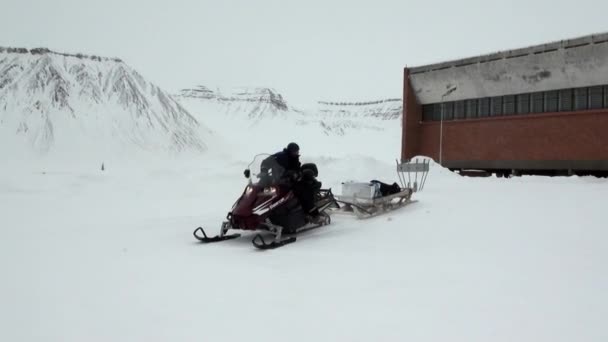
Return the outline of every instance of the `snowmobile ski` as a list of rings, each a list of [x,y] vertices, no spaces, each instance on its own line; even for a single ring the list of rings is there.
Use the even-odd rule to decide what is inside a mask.
[[[202,227],[198,227],[198,228],[194,230],[193,234],[195,238],[201,242],[205,243],[218,242],[237,238],[241,236],[241,234],[219,235],[212,237],[208,237]],[[203,236],[200,236],[200,235],[196,233],[200,231],[201,232]]]
[[[258,233],[253,239],[252,243],[256,248],[264,250],[269,249],[274,249],[291,243],[296,242],[298,236],[303,233],[312,230],[328,225],[332,222],[330,216],[326,214],[322,214],[324,218],[324,222],[318,224],[305,226],[297,229],[295,233],[287,234],[283,235],[281,239],[277,240],[276,239],[271,242],[266,242],[262,235]]]
[[[297,238],[294,236],[288,237],[278,241],[273,240],[272,242],[267,243],[264,239],[261,234],[255,234],[257,235],[253,238],[252,243],[256,248],[263,250],[274,249],[295,242]]]

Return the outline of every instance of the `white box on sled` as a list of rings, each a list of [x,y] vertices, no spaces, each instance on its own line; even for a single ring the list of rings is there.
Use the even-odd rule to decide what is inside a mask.
[[[375,184],[360,182],[355,182],[351,181],[342,183],[342,190],[341,197],[354,197],[364,199],[372,199],[378,197],[379,190],[379,186]]]

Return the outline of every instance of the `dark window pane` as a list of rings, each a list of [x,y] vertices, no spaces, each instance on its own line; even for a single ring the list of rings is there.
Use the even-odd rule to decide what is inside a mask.
[[[492,97],[491,100],[491,110],[490,115],[493,116],[498,116],[502,115],[502,97],[498,96],[496,97]]]
[[[483,99],[479,99],[479,107],[478,116],[481,117],[485,117],[489,116],[490,110],[490,98],[481,98]]]
[[[530,112],[530,94],[519,94],[521,95],[517,95],[517,113],[520,114],[526,114]]]
[[[589,87],[589,109],[598,109],[603,107],[603,87],[601,86],[595,86],[593,87]]]
[[[452,120],[454,117],[454,103],[452,102],[447,102],[442,104],[443,110],[443,120]]]
[[[604,108],[608,108],[608,86],[604,86]]]
[[[574,90],[570,89],[559,90],[559,97],[560,105],[559,110],[562,111],[572,111],[573,109],[573,91]]]
[[[532,101],[531,112],[534,113],[542,113],[544,110],[544,95],[541,91],[536,93],[532,93],[531,96],[531,103]]]
[[[509,96],[504,96],[503,101],[503,114],[506,115],[510,115],[515,113],[516,107],[516,96],[514,95],[507,95]]]
[[[545,106],[544,111],[547,112],[557,112],[559,109],[559,91],[549,91],[545,92]]]
[[[439,121],[441,116],[441,108],[440,104],[432,104],[432,121]]]
[[[433,120],[436,121],[440,121],[441,119],[441,105],[439,104],[433,104]]]
[[[577,110],[584,110],[588,109],[588,88],[576,88],[574,91],[574,109]]]
[[[431,121],[433,117],[433,106],[432,104],[430,105],[423,105],[422,108],[422,120],[425,121]]]
[[[464,119],[465,117],[465,101],[456,101],[454,107],[454,118],[457,119]]]
[[[466,103],[466,118],[475,118],[479,115],[477,115],[478,111],[478,100],[467,100]]]

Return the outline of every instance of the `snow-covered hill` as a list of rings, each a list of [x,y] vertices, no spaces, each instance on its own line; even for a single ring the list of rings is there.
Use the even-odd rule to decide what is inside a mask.
[[[381,100],[364,102],[331,102],[319,101],[315,109],[310,111],[320,120],[328,132],[339,135],[343,135],[350,131],[375,131],[380,134],[397,129],[400,129],[402,112],[402,99],[385,99]]]
[[[235,118],[247,118],[251,124],[258,124],[261,120],[280,117],[309,122],[320,120],[326,123],[349,122],[366,122],[368,125],[349,125],[353,127],[371,127],[370,121],[387,120],[400,120],[402,111],[402,99],[387,99],[364,102],[332,102],[320,101],[314,106],[303,108],[293,108],[279,92],[270,88],[249,88],[243,87],[226,90],[214,89],[201,85],[192,88],[182,89],[176,97],[180,101],[197,112],[201,110],[200,106],[205,105],[212,108],[207,109],[222,115]],[[335,134],[344,134],[340,131],[329,131]]]
[[[386,99],[374,101],[362,102],[334,102],[318,101],[318,109],[319,115],[323,117],[340,118],[347,118],[351,119],[356,118],[376,119],[383,120],[397,120],[401,118],[402,112],[402,99],[395,98],[393,99]]]
[[[274,149],[289,141],[305,142],[305,146],[325,146],[325,150],[316,149],[313,153],[318,155],[329,154],[346,154],[353,153],[352,149],[342,150],[339,146],[360,144],[359,152],[364,155],[375,154],[395,158],[399,153],[401,126],[401,101],[396,99],[356,103],[340,103],[320,102],[304,108],[296,108],[276,90],[268,88],[251,88],[215,89],[204,86],[198,86],[193,88],[183,89],[176,97],[198,120],[203,121],[238,150],[246,150],[248,155],[255,153],[254,147],[267,151]],[[241,140],[245,137],[256,140],[245,142]]]
[[[174,97],[198,120],[203,122],[221,137],[223,146],[232,153],[240,157],[247,158],[256,153],[272,151],[292,140],[302,141],[309,137],[318,135],[327,136],[318,123],[306,121],[304,113],[294,108],[287,103],[281,94],[270,88],[251,88],[211,89],[204,86],[198,86],[194,88],[183,90]]]
[[[47,49],[31,49],[0,48],[0,137],[7,146],[29,145],[39,152],[49,152],[87,154],[95,152],[123,151],[131,149],[156,152],[201,151],[206,149],[205,136],[210,132],[203,126],[166,92],[148,81],[141,75],[119,59],[102,58],[97,56],[73,55],[53,52]]]
[[[242,87],[230,89],[226,91],[218,89],[214,91],[205,86],[200,85],[193,88],[184,89],[175,97],[182,101],[188,105],[194,106],[204,104],[212,109],[232,118],[238,118],[250,120],[254,123],[264,119],[275,118],[288,118],[302,113],[287,104],[282,95],[275,90],[270,88],[252,88]]]

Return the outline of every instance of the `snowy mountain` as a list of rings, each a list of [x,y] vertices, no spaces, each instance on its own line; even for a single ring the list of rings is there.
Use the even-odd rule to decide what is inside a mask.
[[[245,118],[252,120],[290,116],[299,112],[287,104],[282,95],[275,90],[270,88],[249,88],[243,87],[231,89],[226,92],[218,89],[214,91],[204,86],[200,85],[194,88],[184,89],[175,97],[182,101],[190,105],[203,103],[209,106],[216,107],[212,109],[230,117]]]
[[[0,138],[19,144],[24,140],[37,152],[89,152],[93,150],[112,151],[122,151],[126,149],[175,152],[184,150],[201,151],[207,149],[203,137],[210,132],[204,127],[167,93],[152,83],[119,59],[93,56],[63,54],[44,49],[31,49],[0,48]]]
[[[372,131],[383,132],[391,129],[395,127],[400,127],[400,121],[402,113],[402,99],[385,99],[383,100],[364,102],[331,102],[319,101],[315,110],[312,111],[321,122],[327,131],[333,134],[342,135],[347,134],[348,131]]]
[[[387,120],[397,120],[401,118],[402,112],[402,99],[394,98],[396,99],[387,99],[375,101],[363,102],[330,102],[318,101],[318,112],[321,117],[330,118],[347,118],[351,119],[356,118],[361,118]]]
[[[402,99],[387,99],[365,102],[333,102],[319,101],[316,106],[303,109],[297,109],[289,105],[282,95],[274,89],[268,88],[236,88],[225,91],[219,89],[213,90],[203,85],[199,85],[193,88],[182,89],[175,97],[188,106],[202,103],[217,106],[216,110],[225,115],[256,120],[284,116],[304,120],[320,119],[325,120],[366,120],[370,119],[387,120],[396,120],[401,118],[402,106]]]
[[[213,89],[203,86],[181,90],[175,97],[197,120],[202,121],[222,137],[224,146],[231,146],[230,150],[232,154],[237,153],[244,158],[248,158],[260,152],[266,152],[275,150],[287,141],[304,141],[309,138],[319,136],[326,137],[328,134],[316,119],[307,117],[305,113],[289,105],[282,95],[273,89],[259,87],[247,88]]]
[[[397,148],[400,144],[401,124],[401,101],[397,99],[353,103],[339,102],[318,102],[306,108],[295,108],[275,89],[257,87],[251,88],[215,89],[200,85],[193,88],[183,89],[174,97],[200,121],[204,122],[234,145],[233,149],[251,154],[256,152],[253,147],[266,151],[271,150],[284,142],[295,141],[306,142],[307,146],[314,145],[325,146],[330,149],[336,146],[358,144],[364,135],[366,143],[359,148],[361,154],[374,154],[386,150],[391,159],[398,155]],[[254,137],[255,141],[244,143],[241,139],[247,137]]]

